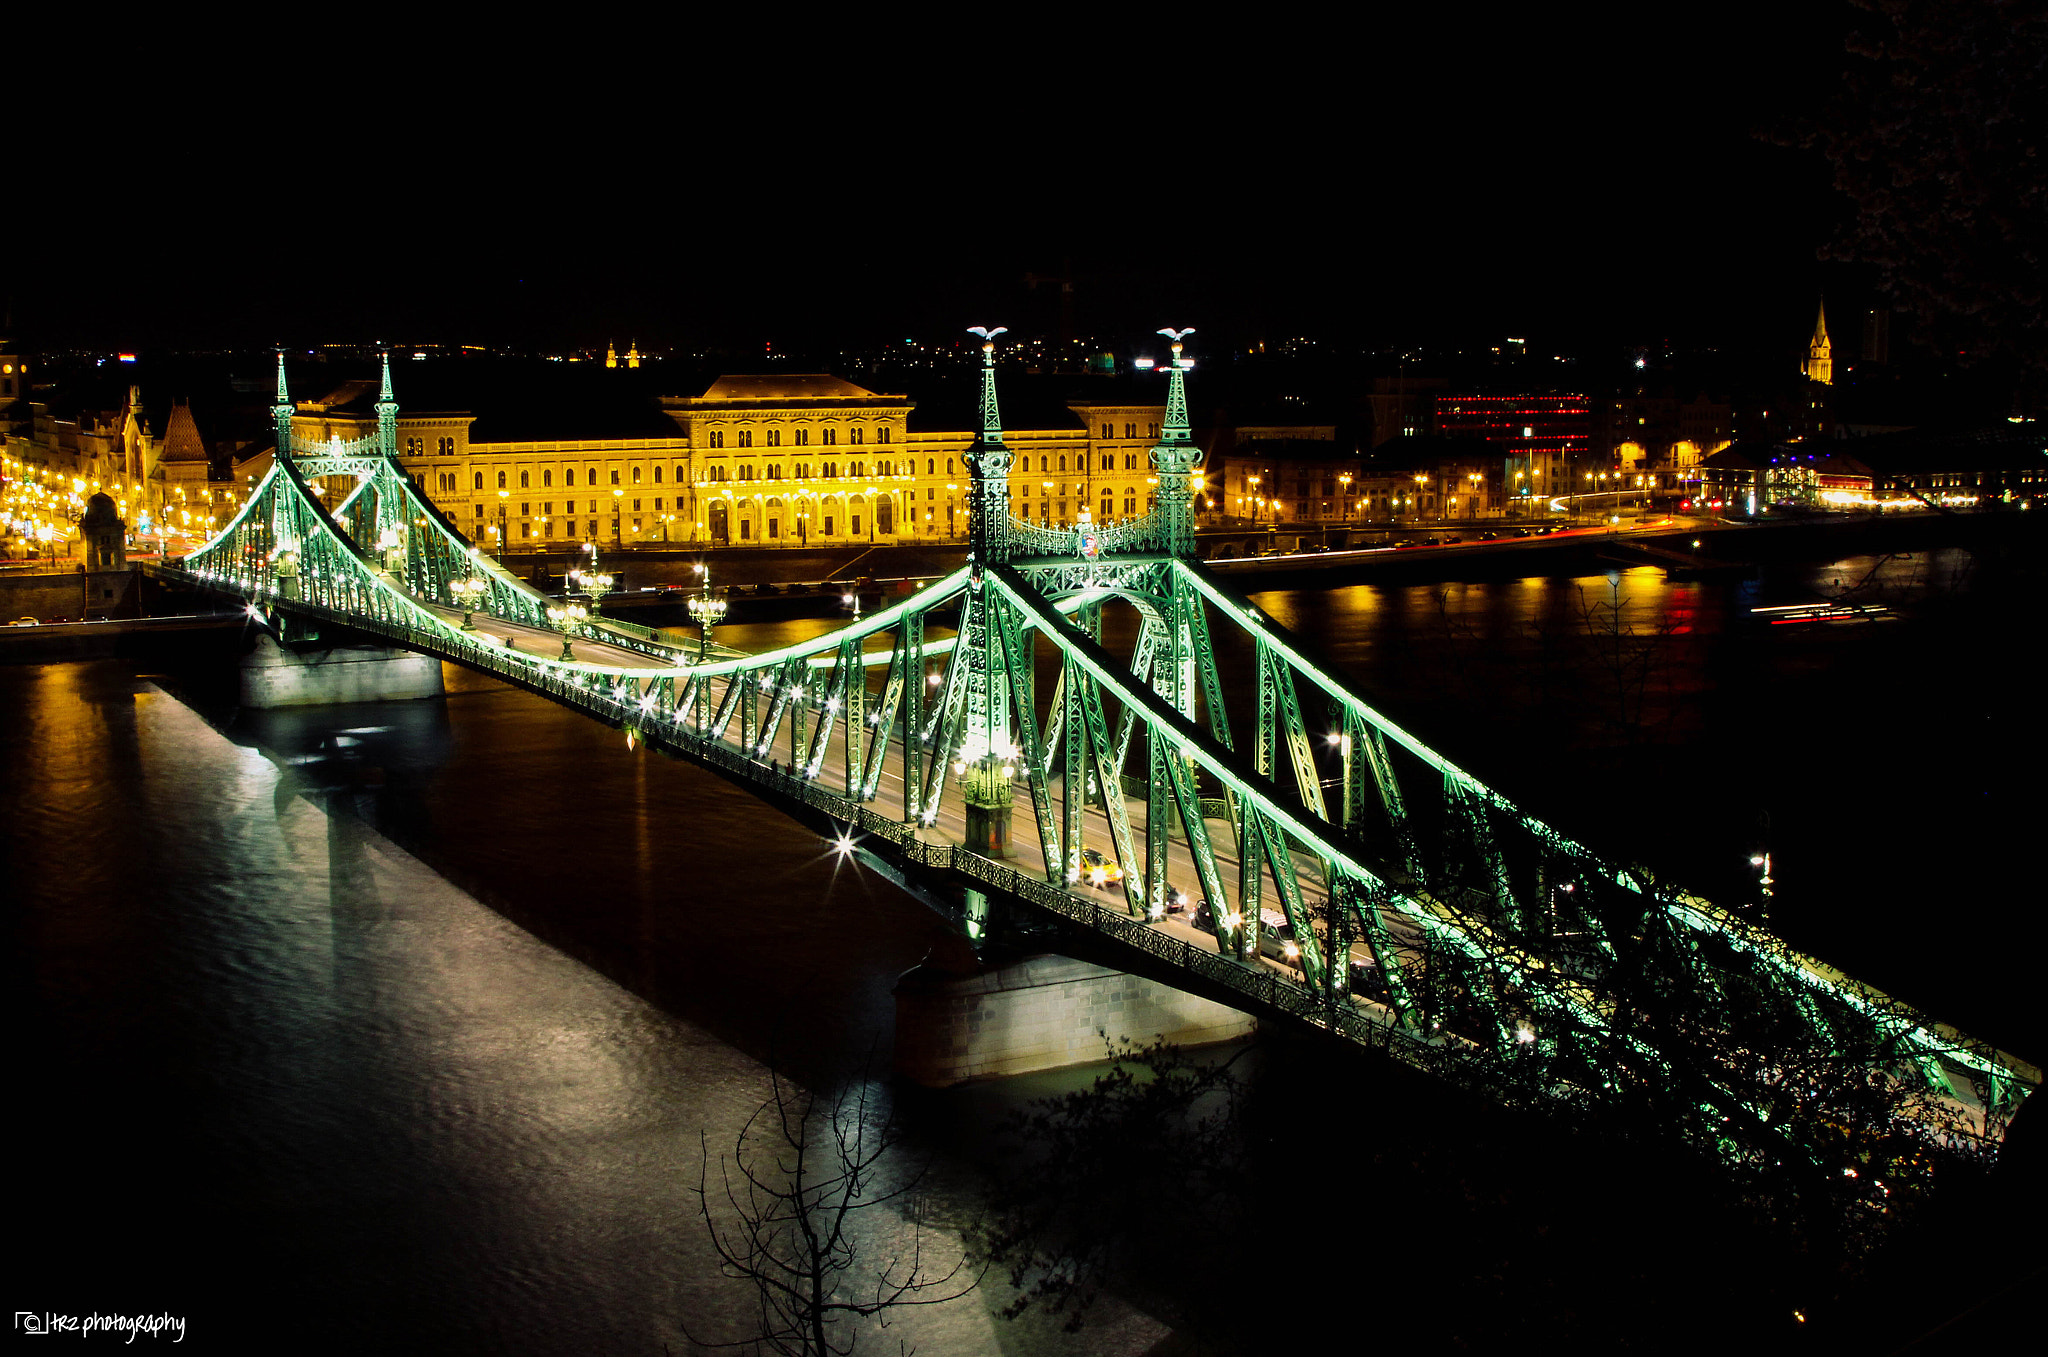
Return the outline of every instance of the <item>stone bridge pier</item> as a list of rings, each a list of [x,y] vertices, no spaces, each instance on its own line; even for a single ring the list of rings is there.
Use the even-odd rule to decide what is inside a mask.
[[[240,699],[242,706],[259,709],[437,697],[444,693],[441,662],[433,656],[400,649],[363,645],[341,645],[306,649],[281,644],[268,633],[258,633],[254,649],[240,661]]]

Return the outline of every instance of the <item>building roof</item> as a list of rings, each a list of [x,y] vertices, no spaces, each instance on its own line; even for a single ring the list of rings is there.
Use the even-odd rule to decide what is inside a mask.
[[[173,405],[163,434],[159,460],[165,462],[206,462],[210,460],[208,450],[187,402],[177,400]]]
[[[1722,471],[1754,471],[1776,466],[1783,467],[1796,466],[1808,468],[1822,475],[1865,477],[1871,476],[1871,468],[1845,450],[1838,441],[1809,440],[1788,444],[1774,444],[1751,441],[1735,443],[1701,460],[1701,467]]]
[[[816,400],[901,401],[903,397],[882,395],[830,374],[822,373],[782,373],[748,374],[721,374],[696,401],[736,401],[759,402]]]

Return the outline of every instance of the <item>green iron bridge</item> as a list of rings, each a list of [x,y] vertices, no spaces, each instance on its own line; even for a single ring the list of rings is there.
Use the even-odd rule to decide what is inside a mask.
[[[963,570],[819,638],[759,654],[674,644],[662,634],[593,616],[550,615],[550,601],[488,558],[418,492],[398,463],[388,357],[375,435],[326,445],[298,440],[279,356],[275,465],[231,524],[163,575],[239,597],[285,641],[356,632],[501,678],[840,826],[839,847],[871,851],[964,888],[964,927],[978,935],[991,901],[1058,917],[1199,990],[1514,1101],[1585,1113],[1645,1106],[1724,1159],[1825,1162],[1829,1140],[1875,1094],[1906,1105],[1927,1136],[1991,1146],[2040,1073],[1790,949],[1770,933],[1640,867],[1607,859],[1544,823],[1391,721],[1300,642],[1195,561],[1191,480],[1202,458],[1189,433],[1180,334],[1174,339],[1154,512],[1139,519],[1056,530],[1011,517],[991,336],[984,334],[981,433],[971,449],[970,553]],[[1253,656],[1257,696],[1234,721],[1227,711],[1212,638],[1227,632]],[[1136,644],[1115,654],[1103,642],[1104,607],[1134,608]],[[355,483],[330,513],[315,485]]]

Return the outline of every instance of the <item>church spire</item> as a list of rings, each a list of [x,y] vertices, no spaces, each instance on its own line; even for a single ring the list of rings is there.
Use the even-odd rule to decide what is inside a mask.
[[[1832,384],[1831,342],[1826,330],[1824,298],[1820,305],[1816,326],[1802,371],[1810,381],[1826,384]]]

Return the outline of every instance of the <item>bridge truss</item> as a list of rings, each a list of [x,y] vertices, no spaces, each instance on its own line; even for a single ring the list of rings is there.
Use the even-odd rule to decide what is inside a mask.
[[[1821,1163],[1833,1132],[1873,1100],[1910,1101],[1929,1135],[1991,1142],[2040,1074],[1795,951],[1767,931],[1637,866],[1603,857],[1512,802],[1387,718],[1293,636],[1194,562],[1191,482],[1201,459],[1189,432],[1177,337],[1152,515],[1057,532],[1011,518],[991,344],[984,346],[982,432],[971,450],[970,560],[962,570],[829,634],[761,654],[704,656],[637,628],[569,622],[560,656],[519,650],[463,624],[457,581],[482,581],[479,615],[546,628],[549,601],[487,558],[427,502],[398,466],[388,362],[373,446],[308,445],[293,437],[280,359],[277,462],[234,521],[167,574],[242,596],[285,634],[334,623],[502,677],[844,824],[843,838],[964,880],[972,902],[1008,898],[1075,920],[1224,992],[1508,1099],[1601,1111],[1648,1107],[1729,1160]],[[1255,699],[1233,719],[1218,669],[1218,637],[1250,661]],[[310,482],[340,475],[356,483],[330,514]],[[1123,609],[1124,653],[1105,644],[1104,612]]]

